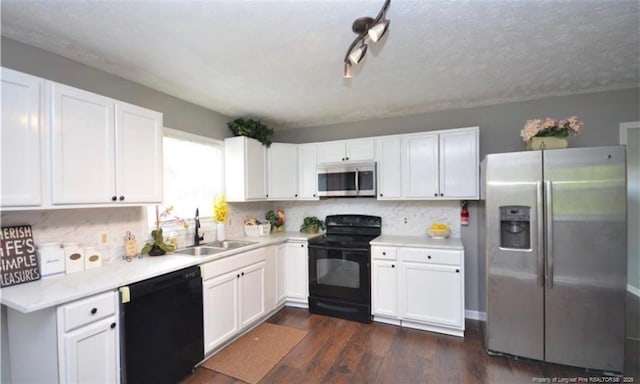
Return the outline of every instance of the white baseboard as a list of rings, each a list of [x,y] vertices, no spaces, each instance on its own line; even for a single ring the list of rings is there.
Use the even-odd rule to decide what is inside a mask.
[[[640,298],[640,289],[628,284],[627,285],[627,291],[632,294],[639,298]]]
[[[477,311],[473,310],[465,310],[465,318],[483,321],[486,321],[487,317],[486,312]]]

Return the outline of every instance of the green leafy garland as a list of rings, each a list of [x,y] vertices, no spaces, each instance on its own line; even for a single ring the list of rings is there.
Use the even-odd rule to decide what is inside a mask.
[[[273,130],[269,128],[258,120],[238,118],[226,124],[232,132],[237,136],[246,136],[257,140],[267,147],[271,145],[272,142]]]

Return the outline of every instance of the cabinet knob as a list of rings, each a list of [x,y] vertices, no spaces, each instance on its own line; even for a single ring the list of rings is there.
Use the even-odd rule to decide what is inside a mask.
[[[346,160],[349,160],[349,157],[346,157]]]
[[[295,194],[294,197],[298,197],[298,194]]]
[[[301,247],[304,247],[304,244],[301,244]]]
[[[434,193],[434,196],[437,197],[438,195],[438,193]]]
[[[243,272],[242,271],[241,276],[244,276],[245,273]]]
[[[113,195],[115,196],[112,196],[111,200],[114,201],[118,200],[117,199],[117,196]]]
[[[240,274],[237,274],[237,278],[240,278]]]
[[[345,160],[344,156],[341,160],[344,161],[345,161]]]
[[[382,255],[386,255],[386,251],[385,253],[383,250]]]
[[[112,329],[114,329],[116,327],[116,323],[115,322],[111,324],[110,327]]]
[[[430,259],[431,259],[431,255],[428,255],[427,258]]]
[[[381,193],[378,195],[381,197],[383,197],[383,194]]]
[[[314,192],[313,197],[316,197],[316,194]]]
[[[267,193],[266,195],[267,199],[269,196]]]
[[[97,312],[97,307],[96,309],[95,307],[91,309],[90,313],[93,315],[95,315]]]
[[[459,273],[459,269],[456,269],[456,273]]]
[[[122,194],[119,198],[120,201],[123,201],[125,198]]]
[[[393,268],[395,268],[395,265],[393,264],[390,266]]]
[[[442,193],[440,193],[440,196],[444,196],[444,194]]]

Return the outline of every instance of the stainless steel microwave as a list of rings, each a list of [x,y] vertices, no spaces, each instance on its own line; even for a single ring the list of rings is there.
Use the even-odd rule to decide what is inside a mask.
[[[376,162],[368,162],[366,163],[339,163],[323,164],[317,168],[317,176],[318,196],[323,197],[352,196],[376,196]]]

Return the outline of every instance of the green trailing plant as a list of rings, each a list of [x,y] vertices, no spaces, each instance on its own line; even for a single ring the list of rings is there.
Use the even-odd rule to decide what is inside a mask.
[[[185,229],[189,229],[186,220],[172,214],[173,206],[169,206],[160,214],[157,204],[155,208],[156,218],[155,223],[156,227],[151,233],[152,241],[146,244],[141,251],[142,255],[158,256],[166,253],[175,251],[175,244],[165,242],[163,235],[163,231],[160,225],[161,223],[161,219],[169,217],[176,221],[176,223],[181,224]]]
[[[305,217],[301,226],[300,227],[300,232],[311,233],[316,233],[320,230],[325,230],[325,225],[324,221],[314,216],[310,217]]]
[[[226,124],[235,136],[244,136],[256,139],[262,143],[267,147],[271,146],[273,133],[274,131],[259,121],[251,119],[246,120],[242,118],[238,118]]]

